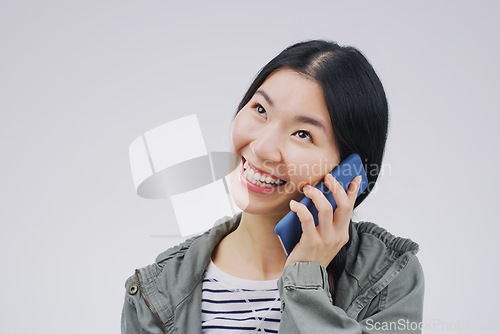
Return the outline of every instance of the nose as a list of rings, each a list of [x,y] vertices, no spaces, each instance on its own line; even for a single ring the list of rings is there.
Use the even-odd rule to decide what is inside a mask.
[[[282,144],[277,131],[270,126],[266,126],[265,128],[258,132],[257,137],[250,143],[250,147],[254,155],[259,159],[263,161],[267,160],[274,162],[282,162],[282,157],[281,148]]]

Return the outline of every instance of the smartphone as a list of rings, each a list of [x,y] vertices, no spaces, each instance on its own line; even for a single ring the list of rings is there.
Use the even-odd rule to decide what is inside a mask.
[[[350,155],[342,161],[339,164],[334,170],[330,172],[335,179],[341,184],[346,192],[350,183],[359,174],[362,178],[357,197],[367,188],[368,182],[365,170],[359,155],[354,153]],[[279,221],[275,228],[275,232],[278,236],[283,246],[287,257],[299,241],[302,234],[301,222],[295,212],[291,211]],[[327,187],[323,180],[315,187],[323,192],[333,207],[333,212],[338,207],[334,200],[332,192]],[[314,217],[315,225],[318,226],[318,211],[310,198],[304,197],[300,203],[306,205]]]

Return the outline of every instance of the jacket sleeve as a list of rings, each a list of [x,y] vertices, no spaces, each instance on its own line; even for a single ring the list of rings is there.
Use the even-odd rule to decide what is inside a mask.
[[[325,267],[313,262],[294,263],[284,268],[283,274],[278,283],[282,303],[281,312],[280,333],[313,333],[317,334],[328,333],[342,334],[403,333],[421,333],[424,286],[423,273],[418,259],[414,256],[407,265],[386,288],[382,290],[379,297],[371,301],[377,305],[368,305],[368,309],[375,310],[363,319],[354,319],[348,316],[343,309],[334,305],[329,290],[327,273]]]

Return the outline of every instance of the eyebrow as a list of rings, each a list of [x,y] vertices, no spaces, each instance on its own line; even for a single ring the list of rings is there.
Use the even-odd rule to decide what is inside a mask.
[[[293,118],[293,120],[297,122],[309,124],[319,128],[325,132],[327,132],[325,127],[322,122],[321,122],[316,119],[303,115],[298,115]],[[272,107],[274,106],[274,102],[272,100],[266,92],[260,89],[255,92],[255,94],[259,94],[265,99],[268,104]]]
[[[259,90],[256,91],[255,94],[259,94],[263,96],[263,97],[266,101],[271,107],[275,105],[274,104],[272,100],[267,93],[259,89]]]
[[[310,117],[302,115],[298,115],[293,118],[293,120],[299,122],[309,124],[317,127],[326,132],[326,129],[322,122]]]

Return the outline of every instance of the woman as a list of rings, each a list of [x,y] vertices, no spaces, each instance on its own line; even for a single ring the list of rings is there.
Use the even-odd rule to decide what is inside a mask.
[[[325,333],[420,332],[424,289],[423,273],[416,255],[419,246],[410,240],[396,237],[372,223],[352,223],[351,218],[352,210],[366,198],[378,178],[387,135],[388,111],[384,90],[373,68],[358,50],[325,41],[307,41],[287,48],[267,64],[256,77],[240,104],[232,126],[232,150],[240,157],[239,166],[230,175],[231,193],[235,202],[244,212],[231,218],[222,218],[211,230],[159,255],[155,264],[138,270],[126,283],[127,292],[122,318],[122,333],[252,333],[256,332],[287,333]],[[357,153],[363,159],[369,182],[368,188],[356,199],[360,178],[355,178],[346,192],[328,173],[350,153]],[[301,221],[303,233],[299,242],[287,258],[274,231],[275,224],[291,210],[296,212]],[[334,212],[325,195],[313,186],[322,180],[332,192],[338,207]],[[308,209],[298,201],[305,196],[310,197],[318,210],[319,223],[317,228]]]

